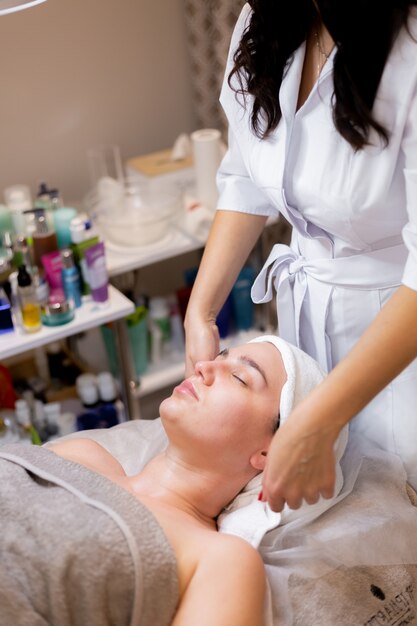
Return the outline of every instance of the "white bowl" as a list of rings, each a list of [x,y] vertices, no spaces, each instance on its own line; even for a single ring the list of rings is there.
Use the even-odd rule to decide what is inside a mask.
[[[105,239],[118,245],[131,247],[148,245],[165,237],[173,221],[181,215],[184,210],[182,192],[172,187],[162,188],[152,195],[146,187],[126,178],[123,193],[100,193],[100,188],[86,198],[87,208],[91,217]],[[104,189],[109,189],[107,183]]]

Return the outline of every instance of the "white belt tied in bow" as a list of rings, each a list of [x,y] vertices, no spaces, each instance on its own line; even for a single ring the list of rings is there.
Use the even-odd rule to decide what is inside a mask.
[[[406,246],[402,243],[397,245],[347,257],[331,258],[304,258],[287,245],[281,244],[274,245],[268,258],[254,282],[251,293],[253,301],[257,303],[265,303],[272,299],[274,285],[277,295],[279,334],[288,341],[301,348],[300,341],[300,315],[307,288],[314,305],[314,333],[316,337],[317,354],[313,355],[327,371],[331,368],[330,357],[326,343],[326,321],[329,303],[334,286],[339,286],[362,290],[395,287],[400,284],[408,252]]]

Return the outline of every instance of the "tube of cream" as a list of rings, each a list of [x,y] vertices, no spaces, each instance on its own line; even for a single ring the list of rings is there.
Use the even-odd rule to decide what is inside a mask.
[[[63,265],[60,251],[54,251],[42,256],[41,260],[45,270],[45,274],[51,290],[62,289],[62,271]]]
[[[105,258],[105,250],[103,242],[100,242],[95,245],[85,249],[84,254],[87,265],[89,282],[93,300],[97,302],[103,303],[108,300],[108,277]]]

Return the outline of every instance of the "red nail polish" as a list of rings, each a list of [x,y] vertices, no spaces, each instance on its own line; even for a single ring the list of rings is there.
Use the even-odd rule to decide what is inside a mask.
[[[258,500],[261,501],[262,501],[263,497],[263,494],[262,489],[260,493],[259,492]]]

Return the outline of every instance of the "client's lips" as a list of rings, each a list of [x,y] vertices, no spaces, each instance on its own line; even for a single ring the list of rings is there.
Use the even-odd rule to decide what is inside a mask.
[[[189,379],[186,379],[179,385],[175,388],[175,391],[182,393],[188,394],[192,396],[196,399],[198,400],[198,396],[194,387],[194,386]]]

